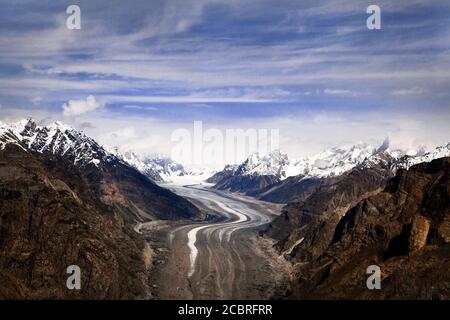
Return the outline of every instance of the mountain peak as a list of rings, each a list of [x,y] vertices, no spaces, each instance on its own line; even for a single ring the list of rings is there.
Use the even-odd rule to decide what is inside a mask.
[[[236,168],[236,173],[240,175],[261,175],[276,176],[280,178],[285,177],[285,172],[284,168],[289,164],[289,160],[287,154],[283,153],[278,149],[272,151],[266,155],[262,155],[258,152],[253,153],[240,165]]]
[[[146,176],[154,181],[161,182],[168,182],[172,180],[172,178],[182,176],[188,175],[188,173],[182,165],[174,161],[170,157],[160,154],[137,154],[132,151],[126,151],[121,153],[116,149],[112,152],[126,163],[135,168]]]
[[[91,163],[97,166],[103,161],[110,161],[113,156],[91,138],[80,132],[70,126],[57,121],[47,126],[38,126],[33,118],[27,118],[6,126],[5,127],[11,132],[25,145],[31,150],[40,153],[48,152],[57,155],[70,159],[75,164],[83,166]]]
[[[388,135],[384,140],[382,144],[376,149],[376,153],[379,153],[384,152],[388,150],[390,145],[390,140]]]

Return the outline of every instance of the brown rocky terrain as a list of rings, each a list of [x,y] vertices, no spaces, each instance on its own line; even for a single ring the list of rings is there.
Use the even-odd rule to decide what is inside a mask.
[[[222,171],[217,172],[207,179],[206,182],[215,184],[228,178],[233,176],[235,173],[237,169],[237,166],[231,165],[226,165]]]
[[[266,201],[285,204],[291,202],[304,201],[321,186],[326,179],[322,178],[306,178],[301,175],[299,176],[293,176],[266,187],[250,195],[255,196],[259,199]]]
[[[237,175],[235,176],[228,177],[216,183],[214,187],[219,190],[227,190],[233,192],[241,193],[252,196],[258,193],[263,189],[277,183],[281,180],[275,176],[271,175],[261,175],[257,176],[247,175]]]
[[[279,246],[280,250],[285,252],[295,239],[304,239],[285,254],[294,264],[294,278],[291,298],[369,298],[450,299],[450,158],[441,158],[428,163],[417,164],[407,171],[400,169],[395,177],[389,181],[384,189],[366,188],[372,184],[367,184],[363,193],[362,184],[345,184],[364,197],[358,201],[354,202],[358,197],[348,198],[346,202],[336,199],[345,199],[349,193],[335,192],[333,197],[312,195],[305,203],[292,205],[286,208],[283,216],[284,222],[278,221],[269,233],[279,237],[282,224],[292,223],[289,239],[281,239]],[[381,290],[368,290],[366,286],[366,268],[374,264],[381,268],[382,275]],[[374,177],[364,172],[365,182],[370,182]],[[322,200],[313,201],[317,196]],[[343,206],[337,203],[348,203]]]
[[[198,210],[189,202],[167,190],[159,187],[133,169],[120,163],[111,162],[99,168],[92,163],[82,167],[75,165],[68,159],[46,153],[38,153],[28,150],[24,144],[18,142],[5,145],[0,152],[0,283],[0,298],[14,299],[18,298],[57,299],[62,298],[79,299],[132,299],[149,297],[148,276],[152,251],[140,235],[132,229],[136,220],[148,221],[154,218],[167,219],[196,217]],[[66,267],[73,264],[81,267],[81,290],[68,290],[66,286],[67,276]]]
[[[268,229],[268,234],[275,239],[279,240],[278,245],[281,251],[287,250],[303,237],[304,239],[301,245],[306,247],[313,246],[317,251],[311,258],[320,253],[320,243],[331,241],[330,232],[335,229],[335,225],[346,211],[361,200],[382,189],[387,181],[392,175],[388,163],[381,162],[368,168],[363,165],[360,165],[349,171],[339,176],[323,179],[320,186],[316,186],[314,191],[309,196],[305,195],[304,200],[291,202],[283,208],[282,214],[275,219],[270,225]]]

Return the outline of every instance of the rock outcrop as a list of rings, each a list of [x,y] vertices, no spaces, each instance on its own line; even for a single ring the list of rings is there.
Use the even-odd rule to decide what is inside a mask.
[[[81,132],[57,122],[47,127],[39,127],[31,119],[0,128],[0,283],[0,298],[64,299],[124,299],[145,298],[149,296],[148,277],[152,250],[144,240],[134,229],[136,223],[159,219],[201,219],[200,211],[187,200],[156,184],[137,170],[106,150],[95,141]],[[69,290],[66,285],[67,269],[72,264],[81,268],[81,290]]]
[[[298,249],[294,249],[293,253],[298,251],[312,259],[321,254],[326,245],[331,241],[332,233],[336,225],[348,209],[355,205],[361,200],[381,190],[391,175],[388,164],[379,163],[378,165],[369,167],[359,166],[340,176],[324,179],[311,195],[302,201],[291,202],[283,208],[282,214],[272,222],[267,231],[270,236],[278,240],[278,248],[283,251],[289,248],[300,239],[305,238]],[[311,247],[310,251],[302,251],[300,247]]]
[[[316,202],[308,204],[309,200],[295,211],[297,226],[290,233],[305,239],[286,255],[295,264],[292,298],[317,298],[438,299],[450,299],[450,158],[441,158],[428,163],[423,163],[413,166],[408,170],[400,169],[395,177],[389,180],[383,190],[365,197],[345,210],[339,210],[333,203],[333,198],[323,200],[322,208],[336,207],[319,217],[305,218],[320,203]],[[366,286],[366,270],[369,265],[376,265],[380,267],[382,275],[381,290],[369,290]],[[294,211],[284,214],[293,218]],[[281,250],[288,247],[282,243]],[[310,210],[304,209],[309,205]]]

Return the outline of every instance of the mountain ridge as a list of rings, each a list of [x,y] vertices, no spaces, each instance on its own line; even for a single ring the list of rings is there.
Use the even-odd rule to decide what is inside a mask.
[[[199,218],[199,211],[190,202],[168,190],[157,185],[151,180],[121,158],[111,153],[93,139],[70,126],[55,122],[47,126],[38,126],[34,120],[30,118],[8,125],[4,124],[0,125],[0,138],[1,148],[10,143],[18,145],[25,150],[63,158],[85,171],[96,191],[104,201],[122,208],[123,213],[130,218],[139,221],[151,220],[155,218],[162,219],[175,219],[179,218],[186,219]]]
[[[271,163],[276,165],[271,170],[259,171],[254,169],[259,167],[255,160],[260,158],[252,155],[240,165],[229,165],[211,177],[207,181],[215,184],[214,188],[235,192],[244,193],[262,200],[280,203],[285,203],[306,197],[310,193],[314,191],[324,180],[339,176],[359,166],[369,168],[380,163],[389,167],[393,175],[400,168],[406,168],[416,163],[433,160],[438,157],[450,156],[450,143],[444,146],[440,146],[429,152],[425,153],[421,150],[416,151],[417,155],[407,155],[399,149],[390,150],[389,141],[387,138],[379,147],[373,147],[365,143],[361,143],[344,148],[342,147],[331,148],[312,156],[299,160],[291,161],[285,156],[283,163],[265,160],[266,164]]]
[[[289,241],[280,241],[278,245],[281,253],[296,264],[293,274],[293,297],[301,299],[332,298],[384,299],[388,298],[427,299],[448,299],[449,288],[450,216],[449,206],[450,202],[450,156],[413,165],[407,169],[401,168],[386,182],[384,187],[365,194],[348,197],[349,202],[344,208],[334,207],[331,211],[326,209],[334,203],[316,193],[317,202],[311,203],[312,198],[307,199],[311,208],[316,204],[321,204],[314,215],[302,220],[308,210],[301,205],[289,214],[293,217],[299,214],[300,223],[289,230]],[[364,271],[368,266],[375,264],[382,269],[382,290],[367,290],[363,284],[367,276]],[[273,236],[277,237],[281,235],[278,230]]]

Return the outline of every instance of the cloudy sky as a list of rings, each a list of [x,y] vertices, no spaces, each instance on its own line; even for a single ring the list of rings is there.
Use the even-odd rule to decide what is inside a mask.
[[[256,128],[279,129],[281,149],[296,157],[316,152],[326,147],[363,141],[379,143],[388,135],[394,145],[408,149],[424,144],[432,146],[450,141],[450,2],[435,0],[359,1],[218,0],[202,1],[197,0],[69,1],[12,1],[0,0],[0,120],[7,122],[30,116],[43,123],[60,120],[81,129],[106,144],[145,153],[170,153],[173,146],[170,141],[173,130],[180,128],[192,129],[194,120],[202,120],[204,128]],[[382,30],[368,30],[366,9],[371,3],[381,7]],[[73,3],[81,7],[81,30],[68,30],[66,8]]]

